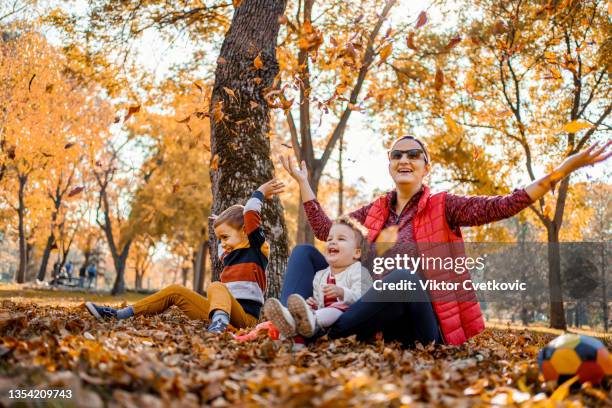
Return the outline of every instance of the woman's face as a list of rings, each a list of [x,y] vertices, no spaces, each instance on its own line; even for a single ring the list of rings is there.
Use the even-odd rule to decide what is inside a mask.
[[[421,154],[420,158],[416,159],[409,159],[406,154],[402,154],[400,159],[389,159],[389,172],[396,185],[420,185],[423,179],[427,174],[429,170],[429,164],[426,163],[424,154]],[[405,139],[396,143],[391,150],[402,150],[404,151],[414,149],[422,150],[422,147],[415,140]]]

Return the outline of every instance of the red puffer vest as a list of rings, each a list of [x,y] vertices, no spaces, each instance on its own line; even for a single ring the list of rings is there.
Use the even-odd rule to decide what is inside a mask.
[[[475,292],[463,289],[462,282],[471,279],[468,272],[460,274],[444,269],[436,269],[434,265],[427,265],[431,268],[422,268],[422,277],[427,280],[433,280],[459,284],[457,291],[430,291],[430,297],[446,344],[459,345],[484,330],[484,319]],[[453,232],[446,221],[445,208],[446,192],[430,195],[430,190],[427,186],[423,186],[423,193],[418,203],[416,215],[413,220],[413,232],[419,255],[426,257],[456,258],[465,256],[463,241],[460,230]],[[377,199],[370,208],[363,225],[369,230],[368,239],[372,243],[382,230],[390,212],[390,206],[387,194]]]

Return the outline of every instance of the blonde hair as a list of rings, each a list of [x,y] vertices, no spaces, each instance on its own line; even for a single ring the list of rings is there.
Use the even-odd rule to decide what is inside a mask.
[[[360,248],[361,252],[360,260],[366,259],[369,247],[367,239],[366,240],[368,230],[355,219],[347,215],[343,215],[334,220],[332,225],[344,225],[350,228],[353,232],[355,236],[356,244],[356,248]]]

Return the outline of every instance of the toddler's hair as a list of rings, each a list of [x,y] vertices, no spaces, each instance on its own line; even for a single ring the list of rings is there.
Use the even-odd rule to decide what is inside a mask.
[[[347,215],[342,215],[333,221],[333,224],[344,225],[349,227],[354,232],[357,246],[361,251],[361,255],[359,259],[362,260],[367,259],[367,257],[369,246],[367,239],[367,229],[363,226],[355,219]]]
[[[215,228],[222,224],[227,224],[233,228],[239,230],[243,228],[244,224],[244,206],[236,204],[229,207],[222,212],[215,220],[213,224],[213,228]]]

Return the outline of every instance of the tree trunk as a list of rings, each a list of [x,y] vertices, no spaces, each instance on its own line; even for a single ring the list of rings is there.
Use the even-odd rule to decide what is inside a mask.
[[[128,241],[125,245],[120,255],[117,258],[117,251],[111,251],[113,254],[115,270],[116,270],[116,277],[111,293],[112,295],[116,295],[125,293],[125,270],[130,247],[132,241]]]
[[[204,292],[204,285],[206,274],[206,262],[208,247],[209,246],[208,241],[204,241],[199,245],[198,251],[194,260],[194,285],[193,289],[198,293],[203,294]]]
[[[550,305],[550,324],[552,328],[566,330],[566,324],[563,301],[561,274],[561,263],[559,245],[559,231],[556,223],[552,222],[547,230],[548,238],[548,270]]]
[[[139,271],[137,268],[135,271],[135,277],[134,286],[136,290],[142,289],[142,285],[144,273],[144,271]]]
[[[338,214],[339,218],[343,213],[344,209],[343,203],[344,189],[343,166],[343,135],[341,135],[339,141],[339,147],[338,170],[339,175],[338,184]]]
[[[303,206],[301,197],[299,197],[299,201],[298,208],[299,208],[297,229],[296,242],[298,244],[304,244],[302,243],[310,244],[314,244],[314,234],[308,222]]]
[[[41,263],[38,274],[37,279],[40,281],[44,281],[48,264],[55,239],[52,231],[47,240],[43,253]]]
[[[298,197],[299,201],[298,206],[299,209],[298,216],[297,232],[296,236],[296,244],[314,244],[314,233],[308,222],[304,209],[301,197]],[[315,181],[309,173],[309,183],[312,189],[315,196],[316,197],[318,193],[318,181],[315,185]]]
[[[223,43],[217,65],[210,107],[211,125],[211,180],[213,197],[212,212],[217,214],[233,204],[244,203],[258,186],[274,177],[274,167],[270,157],[270,143],[268,135],[270,126],[270,110],[264,96],[273,86],[274,79],[278,72],[275,48],[280,25],[279,19],[284,13],[287,0],[243,0],[236,9],[229,29]],[[278,297],[288,254],[286,230],[283,212],[279,199],[275,198],[264,205],[262,219],[267,239],[272,247],[268,269],[268,295]],[[223,267],[218,259],[216,238],[211,228],[210,241],[213,280],[218,280]]]
[[[189,269],[188,267],[183,266],[182,268],[181,266],[182,280],[182,285],[186,287],[187,285],[187,281]]]
[[[606,257],[605,252],[607,248],[607,243],[603,242],[601,244],[601,252],[602,262],[601,266],[602,274],[602,313],[604,332],[608,333],[609,325],[609,315],[607,295],[607,281],[606,274],[607,270]]]
[[[19,184],[18,197],[18,221],[19,243],[19,264],[16,277],[16,283],[24,283],[25,279],[27,263],[27,253],[24,221],[25,213],[25,208],[24,191],[28,176],[20,175],[18,177]]]

